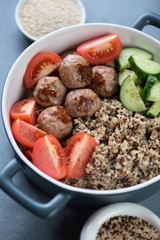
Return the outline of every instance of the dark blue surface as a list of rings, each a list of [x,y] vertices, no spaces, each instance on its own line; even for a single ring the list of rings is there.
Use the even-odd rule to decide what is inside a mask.
[[[74,208],[66,206],[59,216],[52,220],[42,220],[26,210],[8,196],[0,189],[0,240],[45,240],[78,240],[80,232],[86,220],[96,210],[94,209]],[[119,24],[129,26],[131,26],[135,19],[142,13],[146,11],[151,11],[160,14],[160,0],[100,0],[101,1],[93,0],[83,0],[87,15],[86,22],[106,22]],[[14,15],[15,8],[18,1],[16,0],[0,0],[0,62],[0,89],[1,93],[6,76],[9,70],[16,59],[22,52],[26,48],[32,43],[21,33],[16,25]],[[0,117],[0,170],[2,170],[7,163],[14,157],[14,153],[9,143],[3,127],[2,121]],[[20,172],[15,176],[14,181],[21,189],[25,188],[25,191],[33,197],[33,198],[38,199],[44,202],[49,200],[49,197],[42,193]],[[148,199],[140,203],[156,213],[160,218],[160,191]],[[146,26],[143,31],[160,40],[160,30],[152,26]],[[13,80],[13,88],[14,86],[14,78]]]

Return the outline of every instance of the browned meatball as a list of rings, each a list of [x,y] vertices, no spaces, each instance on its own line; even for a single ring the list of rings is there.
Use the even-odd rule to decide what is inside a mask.
[[[97,96],[95,92],[90,89],[78,89],[70,92],[66,95],[65,104],[64,104],[67,110],[72,117],[80,117],[89,115],[90,116],[92,115],[100,108],[101,102],[100,98]]]
[[[37,120],[40,129],[41,129],[49,134],[51,134],[57,138],[59,140],[66,138],[71,132],[72,128],[72,119],[64,107],[60,106],[53,106],[48,108],[47,108],[41,112],[39,116],[38,117],[38,122]]]
[[[96,92],[98,96],[104,98],[108,98],[112,97],[117,93],[118,89],[117,73],[116,72],[112,67],[104,66],[95,66],[92,68],[93,76],[92,82],[90,87]]]
[[[40,79],[37,84],[36,86],[33,94],[35,98],[37,103],[42,106],[47,107],[57,105],[62,105],[64,98],[66,94],[66,89],[64,85],[62,84],[61,80],[57,77],[45,77],[41,79]]]
[[[76,88],[80,88],[85,87],[91,83],[92,77],[92,70],[90,64],[82,57],[78,55],[73,55],[69,54],[68,56],[64,58],[60,66],[59,71],[60,77],[63,83],[67,88],[72,88],[70,89]]]

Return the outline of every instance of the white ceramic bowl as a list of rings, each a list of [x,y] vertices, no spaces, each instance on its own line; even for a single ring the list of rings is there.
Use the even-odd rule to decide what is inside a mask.
[[[106,206],[102,208],[97,211],[88,219],[83,228],[81,232],[80,240],[90,240],[88,239],[96,240],[96,236],[102,224],[107,220],[108,220],[113,217],[121,215],[125,215],[137,217],[142,219],[149,223],[160,233],[160,219],[153,212],[146,208],[138,204],[126,202],[121,202],[123,203],[117,203]]]
[[[20,17],[20,13],[26,1],[29,1],[27,0],[19,0],[19,1],[16,7],[15,12],[15,18],[17,25],[23,34],[29,38],[30,40],[34,41],[39,40],[33,36],[28,32],[25,30],[21,22]],[[81,1],[79,0],[74,0],[77,4],[79,8],[81,15],[81,19],[80,24],[86,23],[85,22],[86,18],[86,14],[85,9]]]
[[[32,57],[41,52],[53,51],[59,54],[66,50],[78,45],[81,43],[93,38],[109,33],[117,33],[122,42],[123,46],[135,46],[143,48],[153,53],[155,61],[160,62],[160,42],[144,33],[132,28],[127,27],[114,24],[100,23],[94,23],[90,24],[84,24],[70,27],[56,31],[47,35],[36,41],[23,52],[16,61],[9,72],[4,86],[2,100],[2,115],[5,129],[10,142],[18,157],[18,161],[10,161],[10,163],[0,175],[0,184],[2,189],[2,184],[4,190],[25,207],[38,215],[49,216],[54,214],[56,205],[56,213],[58,206],[64,207],[69,200],[73,205],[88,206],[103,206],[109,203],[112,203],[126,201],[136,202],[141,201],[159,190],[160,184],[160,175],[140,184],[126,188],[111,190],[94,190],[78,188],[65,184],[50,177],[35,167],[21,152],[12,134],[9,113],[11,106],[22,97],[24,90],[23,77],[28,63]],[[12,186],[9,181],[6,176],[10,171],[14,172],[12,168],[16,171],[20,170],[21,166],[29,178],[40,188],[52,196],[55,192],[59,194],[51,200],[54,204],[56,200],[57,205],[53,204],[52,208],[47,209],[46,213],[44,213],[44,205],[41,210],[40,204],[37,204],[27,196],[22,195],[19,190],[15,190],[15,186]],[[13,84],[15,85],[17,90],[13,91]],[[9,174],[9,177],[14,175]]]

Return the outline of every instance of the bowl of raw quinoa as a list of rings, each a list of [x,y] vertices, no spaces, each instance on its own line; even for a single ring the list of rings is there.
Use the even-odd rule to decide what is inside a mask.
[[[102,23],[92,23],[88,24],[81,24],[61,29],[48,34],[33,43],[21,54],[12,67],[5,82],[2,99],[2,115],[5,129],[10,142],[17,156],[9,162],[0,175],[0,187],[18,202],[37,215],[44,217],[50,217],[57,213],[69,202],[73,205],[77,205],[93,207],[102,206],[110,203],[126,201],[138,202],[150,196],[160,189],[160,117],[148,118],[145,114],[131,111],[125,108],[120,101],[118,92],[114,97],[106,99],[100,99],[100,108],[91,116],[79,117],[73,118],[73,124],[72,135],[81,132],[87,134],[96,140],[97,145],[90,161],[89,161],[85,170],[85,175],[79,178],[73,179],[65,177],[59,180],[54,179],[39,169],[27,158],[22,149],[15,139],[13,135],[11,123],[10,112],[12,105],[24,97],[26,91],[26,87],[23,79],[28,64],[33,57],[41,53],[51,52],[60,55],[67,50],[74,49],[81,44],[89,40],[108,34],[117,34],[124,48],[130,46],[145,49],[153,54],[155,61],[160,63],[160,45],[159,41],[140,31],[132,28],[114,24]],[[49,204],[41,204],[20,191],[11,180],[15,172],[23,170],[26,176],[36,185],[53,198]],[[13,79],[17,89],[13,92]]]
[[[137,240],[144,239],[160,240],[160,220],[157,215],[145,207],[141,205],[133,203],[125,202],[121,203],[117,203],[111,204],[100,209],[93,214],[86,222],[81,232],[80,240],[85,240],[91,239],[96,240],[102,240],[109,239],[107,240],[120,239],[128,239],[132,240],[137,239]]]
[[[49,33],[58,30],[58,29],[74,25],[81,24],[85,22],[86,15],[84,6],[80,0],[47,0],[43,1],[43,0],[38,1],[34,0],[20,0],[17,5],[15,12],[15,17],[17,25],[23,34],[33,41],[35,41]]]

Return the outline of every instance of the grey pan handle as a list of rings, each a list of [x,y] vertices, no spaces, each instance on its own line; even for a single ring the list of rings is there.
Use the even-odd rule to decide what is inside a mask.
[[[160,28],[160,15],[157,14],[152,12],[145,12],[139,16],[133,23],[133,24],[130,26],[139,30],[142,30],[144,26],[145,27],[147,25],[152,25],[156,27]]]
[[[20,164],[17,159],[12,159],[9,163],[2,171],[0,174],[0,187],[9,195],[19,203],[27,209],[38,216],[44,218],[51,218],[60,212],[69,201],[71,199],[71,195],[62,192],[57,194],[53,199],[46,203],[41,203],[33,199],[16,186],[13,182],[12,179],[16,173],[22,169],[22,167]]]

